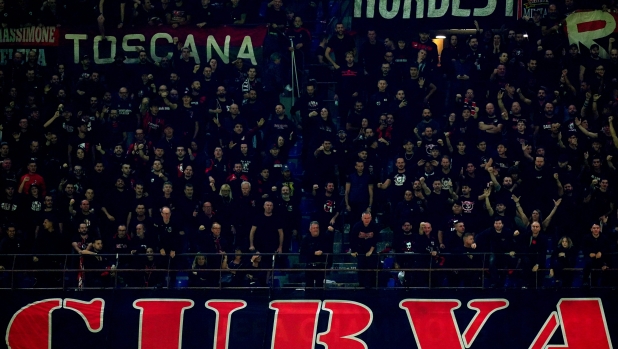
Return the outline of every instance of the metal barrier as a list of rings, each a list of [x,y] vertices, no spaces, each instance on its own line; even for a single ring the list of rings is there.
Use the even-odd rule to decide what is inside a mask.
[[[522,264],[526,254],[519,253],[509,259],[509,254],[479,253],[462,255],[452,254],[441,254],[437,256],[422,254],[383,253],[374,255],[375,268],[358,268],[354,265],[359,259],[348,254],[325,254],[325,262],[311,264],[299,263],[299,268],[280,267],[286,258],[300,256],[296,253],[280,253],[276,254],[256,253],[230,254],[226,255],[253,258],[260,256],[262,260],[251,266],[245,262],[242,268],[231,269],[222,266],[225,255],[213,253],[194,254],[178,254],[173,258],[156,254],[151,255],[111,254],[82,255],[74,254],[36,255],[0,255],[5,261],[12,260],[11,267],[0,265],[0,289],[98,289],[102,288],[133,289],[171,288],[194,289],[348,289],[370,288],[391,289],[471,288],[482,289],[497,287],[543,288],[550,269],[540,266],[537,271],[523,269]],[[588,268],[564,268],[559,271],[571,282],[564,287],[573,287],[572,282],[577,274],[588,269],[592,278],[591,288],[612,288],[618,286],[618,268],[600,268],[592,266]],[[324,280],[342,278],[353,279],[360,274],[371,284],[358,285],[355,281],[327,283],[320,287],[307,286],[302,282],[290,282],[285,285],[278,283],[283,276],[295,275],[301,281],[305,272],[322,272]],[[137,273],[163,274],[164,283],[159,285],[138,285],[123,279]],[[206,273],[215,281],[213,285],[195,286],[170,284],[177,278],[190,279],[192,273]],[[239,285],[223,282],[227,276],[240,274],[244,276],[250,273],[265,273],[262,284],[243,283]],[[194,269],[187,262],[199,255],[220,262],[219,266]],[[483,265],[476,268],[463,268],[456,265],[456,260],[468,256],[479,256]],[[83,268],[86,258],[109,258],[110,264],[105,269]],[[137,267],[136,261],[151,257],[163,268]],[[92,286],[90,280],[93,273],[105,274],[106,283]],[[412,267],[397,267],[393,259],[398,256],[408,258]],[[497,265],[493,261],[497,256],[509,260],[513,267]],[[34,257],[45,261],[40,268],[32,267]],[[604,258],[616,259],[618,254],[614,253]],[[495,284],[496,279],[502,284]],[[38,279],[46,279],[43,283]]]

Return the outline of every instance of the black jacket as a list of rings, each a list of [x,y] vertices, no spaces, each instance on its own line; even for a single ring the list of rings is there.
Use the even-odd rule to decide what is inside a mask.
[[[300,257],[302,262],[310,264],[315,263],[326,263],[327,258],[325,254],[319,256],[315,255],[315,251],[321,251],[325,253],[328,251],[328,242],[325,237],[325,233],[321,233],[317,236],[313,237],[309,232],[303,239],[301,243],[300,252]]]
[[[380,229],[377,224],[371,223],[367,226],[364,225],[362,221],[357,223],[356,223],[350,232],[350,252],[356,252],[360,254],[368,253],[372,246],[374,249],[373,253],[378,253],[375,250],[376,246],[380,239]]]
[[[500,253],[508,253],[512,251],[517,251],[518,249],[516,238],[513,235],[513,231],[506,228],[503,229],[501,233],[497,233],[495,229],[492,227],[481,232],[476,238],[477,244],[481,247],[481,251],[485,252]]]
[[[546,256],[548,247],[547,237],[540,233],[535,238],[532,234],[530,230],[524,234],[520,236],[519,244],[521,252],[525,254],[524,257],[530,261],[531,265],[535,265],[538,264],[540,269],[545,267]]]
[[[172,219],[166,225],[161,218],[153,224],[154,228],[159,240],[157,251],[160,251],[161,249],[165,250],[166,254],[169,254],[171,251],[180,252],[181,246],[181,238],[180,231],[182,230],[178,224]]]
[[[595,253],[601,252],[601,262],[606,265],[609,261],[608,254],[610,251],[610,242],[605,233],[601,232],[599,236],[596,238],[590,233],[584,237],[582,246],[582,250],[585,259],[589,258],[590,253]]]

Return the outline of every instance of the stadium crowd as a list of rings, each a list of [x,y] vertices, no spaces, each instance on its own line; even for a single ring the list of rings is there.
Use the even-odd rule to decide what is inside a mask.
[[[85,54],[78,64],[39,65],[37,51],[17,52],[0,69],[1,139],[0,254],[32,254],[27,258],[1,257],[0,268],[59,269],[65,260],[47,254],[75,253],[74,267],[110,271],[78,273],[72,282],[92,286],[110,286],[117,269],[140,268],[148,272],[124,274],[121,283],[133,286],[165,286],[165,276],[152,270],[190,268],[190,286],[267,285],[267,273],[233,270],[268,266],[259,253],[289,252],[293,241],[299,242],[301,260],[306,263],[307,286],[322,286],[327,254],[333,251],[335,233],[349,224],[350,238],[344,247],[362,268],[376,268],[382,253],[396,252],[394,268],[488,268],[491,285],[502,287],[509,269],[521,268],[521,286],[534,286],[548,274],[564,286],[572,286],[577,256],[583,252],[583,286],[608,285],[618,279],[607,276],[617,266],[618,228],[616,173],[618,90],[618,48],[593,45],[582,54],[577,45],[570,45],[561,28],[566,15],[576,9],[572,0],[550,4],[545,19],[538,13],[520,20],[514,28],[478,29],[473,36],[448,35],[441,53],[425,29],[414,35],[393,36],[381,27],[350,35],[342,23],[314,40],[302,21],[313,22],[328,10],[328,2],[292,1],[287,8],[278,0],[253,8],[257,1],[101,1],[92,9],[88,2],[18,1],[10,7],[0,0],[2,28],[35,25],[69,25],[83,21],[99,29],[150,26],[193,27],[195,31],[222,24],[268,23],[263,65],[254,66],[241,59],[196,64],[190,49],[175,37],[172,59],[153,62],[144,48],[138,48],[139,63],[128,66],[120,53],[113,64],[98,66]],[[431,286],[480,286],[480,272],[437,272]],[[279,98],[290,91],[292,59],[303,86],[293,106],[288,111]],[[400,273],[403,286],[427,285],[425,272]],[[58,286],[59,273],[38,273],[36,286]],[[394,232],[384,252],[376,249],[384,227]],[[375,274],[360,272],[360,286],[375,286]],[[75,19],[73,6],[93,14]],[[197,252],[218,254],[185,258],[176,255]],[[0,281],[5,287],[12,276],[2,272]],[[303,215],[310,214],[311,224],[301,224]],[[302,210],[304,202],[313,202],[315,208]],[[546,254],[551,254],[550,271],[546,271]],[[286,258],[277,258],[278,266],[286,266]],[[230,269],[220,280],[218,269]],[[120,254],[115,260],[104,253]],[[329,92],[328,81],[337,82]]]

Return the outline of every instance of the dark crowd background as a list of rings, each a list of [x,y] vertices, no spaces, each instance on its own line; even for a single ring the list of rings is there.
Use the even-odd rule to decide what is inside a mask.
[[[80,271],[68,282],[88,286],[130,285],[147,286],[175,285],[176,273],[155,273],[156,269],[189,269],[189,286],[268,284],[266,272],[234,272],[238,269],[271,266],[269,253],[299,251],[304,266],[306,286],[323,284],[322,270],[333,265],[325,256],[331,252],[348,252],[359,268],[423,268],[446,269],[431,278],[431,286],[480,286],[482,273],[451,268],[489,268],[488,285],[532,287],[545,284],[547,276],[562,285],[604,286],[615,283],[618,214],[616,208],[616,168],[613,160],[618,144],[614,117],[618,104],[618,49],[612,36],[604,47],[595,44],[581,52],[579,45],[570,45],[563,29],[565,17],[579,7],[571,0],[551,2],[543,19],[539,11],[518,21],[512,28],[473,21],[475,33],[446,35],[441,53],[428,30],[392,36],[390,27],[353,32],[331,15],[338,1],[198,1],[102,0],[98,2],[49,0],[0,2],[1,27],[89,25],[99,31],[166,26],[202,30],[221,25],[268,24],[263,63],[257,67],[239,58],[226,65],[216,59],[197,65],[189,48],[175,38],[172,59],[155,62],[139,47],[137,64],[124,64],[126,57],[119,53],[113,64],[98,66],[85,54],[77,65],[66,62],[41,67],[37,51],[15,52],[0,69],[1,121],[0,221],[2,225],[0,254],[28,254],[26,258],[1,257],[1,269],[59,269],[65,260],[48,254],[75,253],[69,264]],[[60,273],[18,274],[21,285],[53,286],[59,284]],[[396,282],[406,286],[428,285],[425,272],[401,272]],[[358,273],[360,286],[376,286],[374,274]],[[116,270],[130,267],[148,270],[115,277]],[[280,268],[293,264],[285,256],[274,261]],[[397,252],[381,264],[379,253]],[[603,10],[615,11],[614,2],[603,2]],[[177,256],[182,253],[214,253],[218,255]],[[0,278],[4,285],[12,278],[5,271]],[[568,268],[584,267],[580,276]],[[128,254],[114,258],[104,254]]]

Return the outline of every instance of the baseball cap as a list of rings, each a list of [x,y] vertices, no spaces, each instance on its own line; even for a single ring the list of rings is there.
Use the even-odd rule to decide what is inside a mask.
[[[290,171],[290,169],[288,165],[284,165],[281,167],[281,171],[283,172]]]

